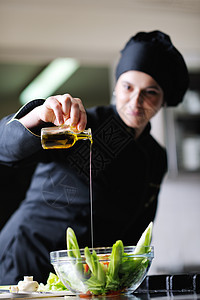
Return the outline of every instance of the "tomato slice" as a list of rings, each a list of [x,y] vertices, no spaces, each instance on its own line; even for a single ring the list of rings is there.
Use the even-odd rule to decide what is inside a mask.
[[[84,271],[87,273],[89,270],[89,268],[88,264],[84,264]]]
[[[89,295],[89,297],[93,295],[92,294],[90,291],[88,291],[84,294],[80,294],[79,297],[82,298],[87,298]]]

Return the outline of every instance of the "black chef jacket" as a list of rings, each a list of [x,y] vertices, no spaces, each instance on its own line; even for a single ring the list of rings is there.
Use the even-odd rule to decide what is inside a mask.
[[[44,100],[34,100],[25,105],[16,115],[4,118],[0,124],[0,163],[15,167],[37,164],[31,184],[21,205],[4,227],[0,234],[0,284],[14,284],[25,275],[33,275],[35,280],[45,283],[49,273],[53,269],[50,263],[49,252],[57,250],[66,249],[66,230],[68,226],[73,228],[77,236],[80,247],[91,246],[91,212],[89,186],[90,179],[89,165],[90,141],[77,141],[75,145],[69,149],[45,150],[41,148],[40,133],[40,128],[35,128],[31,132],[20,123],[19,119],[35,107],[42,104]],[[126,126],[119,117],[115,107],[111,105],[106,107],[96,107],[87,110],[87,127],[92,129],[93,138],[92,155],[93,218],[94,232],[94,246],[112,246],[116,240],[121,239],[125,245],[135,245],[141,234],[150,222],[154,219],[157,205],[157,200],[161,182],[166,170],[167,163],[165,150],[156,142],[150,134],[150,123],[145,129],[141,136],[135,141],[134,136],[134,130]],[[53,125],[48,123],[42,127]]]

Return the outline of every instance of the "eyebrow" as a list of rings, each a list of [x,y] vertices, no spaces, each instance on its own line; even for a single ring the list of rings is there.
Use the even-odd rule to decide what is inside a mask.
[[[145,88],[152,88],[158,90],[159,91],[162,89],[157,85],[151,85],[153,86],[148,86]],[[135,85],[129,82],[130,81],[123,80],[122,83],[125,83],[133,86]]]
[[[157,90],[158,90],[162,89],[158,86],[154,85],[153,86],[149,86],[146,88],[153,88]]]

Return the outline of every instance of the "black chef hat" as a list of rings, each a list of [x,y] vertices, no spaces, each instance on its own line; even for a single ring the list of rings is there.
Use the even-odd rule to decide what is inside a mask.
[[[116,69],[116,80],[123,73],[130,70],[136,70],[149,74],[160,86],[164,92],[164,100],[168,106],[175,106],[182,101],[182,99],[189,85],[189,77],[187,68],[184,60],[182,56],[172,43],[169,36],[162,32],[158,31],[153,31],[151,32],[139,32],[128,41],[121,53],[121,57]]]

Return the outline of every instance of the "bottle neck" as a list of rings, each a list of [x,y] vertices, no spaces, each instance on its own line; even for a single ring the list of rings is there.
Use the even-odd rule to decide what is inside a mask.
[[[89,139],[91,143],[93,142],[92,137],[91,129],[90,128],[86,130],[77,134],[77,139],[80,140],[85,140]]]
[[[80,140],[85,140],[89,139],[92,144],[92,136],[90,132],[89,134],[87,133],[82,132],[82,133],[77,134],[77,139]]]

